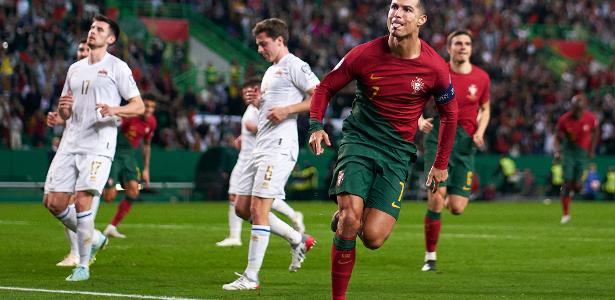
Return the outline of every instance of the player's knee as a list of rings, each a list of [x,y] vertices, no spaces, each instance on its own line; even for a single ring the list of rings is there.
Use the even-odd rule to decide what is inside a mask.
[[[250,209],[244,206],[236,205],[235,207],[235,211],[236,215],[244,220],[248,221],[250,218]]]
[[[125,191],[127,198],[137,199],[139,196],[139,192],[138,187],[133,187],[135,186],[130,185]]]
[[[371,250],[375,250],[381,247],[384,243],[386,239],[385,238],[375,237],[377,238],[367,237],[364,234],[362,240],[366,248],[367,248]]]
[[[450,212],[454,215],[460,215],[464,213],[465,207],[461,206],[456,206],[454,205],[449,207]]]
[[[344,210],[340,210],[339,217],[339,223],[342,224],[337,227],[341,226],[343,229],[348,230],[354,232],[358,232],[360,228],[361,224],[361,215],[350,209],[342,209]]]
[[[57,201],[53,201],[52,199],[48,199],[48,197],[45,201],[45,206],[52,214],[57,215],[63,212],[66,208],[67,207],[63,205]]]

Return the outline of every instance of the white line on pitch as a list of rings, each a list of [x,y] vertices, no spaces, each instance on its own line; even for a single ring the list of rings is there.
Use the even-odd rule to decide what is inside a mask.
[[[67,290],[53,290],[47,289],[27,288],[4,286],[0,286],[0,290],[7,290],[29,292],[53,293],[64,294],[74,294],[87,295],[107,297],[121,297],[125,298],[148,299],[171,300],[200,300],[195,298],[186,298],[163,296],[153,296],[147,295],[129,294],[111,293],[91,292],[87,291]]]

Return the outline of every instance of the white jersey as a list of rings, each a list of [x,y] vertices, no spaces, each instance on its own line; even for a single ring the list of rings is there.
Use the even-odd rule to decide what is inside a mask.
[[[239,153],[239,159],[250,158],[255,147],[256,143],[256,134],[249,131],[245,125],[249,122],[258,125],[259,111],[255,106],[250,104],[246,109],[242,117],[241,122],[241,149]]]
[[[292,155],[296,158],[298,153],[297,115],[291,115],[285,120],[278,124],[274,124],[266,118],[271,108],[291,105],[301,102],[305,98],[307,91],[313,88],[320,82],[311,69],[309,65],[289,52],[279,62],[269,67],[264,75],[261,84],[261,102],[255,152],[287,152],[290,150]]]
[[[69,69],[62,93],[64,95],[71,91],[74,99],[71,118],[66,127],[58,150],[67,153],[90,154],[105,156],[113,158],[115,152],[117,133],[117,125],[115,117],[108,117],[102,118],[96,108],[96,104],[106,104],[113,107],[120,106],[122,97],[127,100],[140,95],[130,69],[126,63],[107,52],[100,62],[90,65],[87,57],[72,64]]]

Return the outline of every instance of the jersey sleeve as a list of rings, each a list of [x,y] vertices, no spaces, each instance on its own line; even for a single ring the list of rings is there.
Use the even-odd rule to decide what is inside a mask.
[[[443,170],[447,168],[455,136],[457,123],[458,105],[455,99],[455,95],[448,67],[442,62],[435,70],[436,81],[433,88],[434,100],[440,116],[440,126],[436,156],[433,167]]]
[[[251,106],[249,106],[253,108],[248,110],[248,114],[246,116],[246,120],[254,124],[258,124],[259,111],[255,108]]]
[[[73,65],[71,65],[68,70],[67,73],[63,87],[61,94],[61,97],[69,93],[67,92],[71,90],[70,85],[70,80],[72,76],[74,73]]]
[[[123,99],[128,100],[135,97],[140,95],[137,85],[133,77],[132,73],[130,69],[126,63],[121,63],[118,68],[116,76],[116,82],[120,95]]]
[[[328,73],[320,84],[316,88],[312,100],[310,110],[310,125],[309,132],[311,133],[315,131],[321,130],[325,127],[322,123],[327,107],[331,97],[353,80],[356,76],[355,63],[363,51],[360,45],[354,48],[342,58],[332,71]]]
[[[290,76],[293,83],[298,89],[305,93],[316,86],[319,82],[319,80],[313,72],[308,64],[304,62],[299,60],[300,63],[296,64],[291,64],[289,71]]]

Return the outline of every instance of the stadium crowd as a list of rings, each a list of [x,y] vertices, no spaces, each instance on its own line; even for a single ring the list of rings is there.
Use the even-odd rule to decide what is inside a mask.
[[[587,93],[591,99],[591,110],[597,114],[601,123],[601,139],[598,151],[602,154],[615,154],[615,61],[611,58],[609,65],[601,65],[587,57],[572,63],[560,74],[549,69],[550,59],[542,54],[543,44],[529,38],[531,24],[546,24],[570,29],[568,38],[587,39],[590,34],[612,49],[615,44],[615,34],[610,30],[615,22],[615,9],[611,1],[482,1],[439,0],[428,2],[429,22],[422,32],[423,37],[446,58],[446,33],[458,28],[469,28],[475,36],[473,61],[490,73],[493,81],[491,90],[492,118],[487,131],[488,151],[492,153],[539,154],[552,152],[553,128],[556,120],[566,109],[571,96],[579,92]],[[0,148],[45,147],[53,135],[44,125],[45,113],[53,108],[61,91],[66,69],[74,61],[77,42],[86,34],[92,14],[106,11],[103,3],[83,4],[79,1],[52,1],[50,5],[37,1],[20,1],[0,4],[0,78],[2,92],[0,96]],[[189,87],[183,92],[173,83],[172,76],[188,69],[187,44],[163,42],[154,38],[146,42],[125,37],[112,49],[131,66],[142,93],[155,95],[159,103],[157,115],[160,129],[153,143],[169,149],[189,149],[200,152],[214,145],[230,145],[239,128],[235,118],[224,117],[214,125],[204,122],[204,115],[238,115],[241,108],[236,80],[208,79],[208,86],[202,91]],[[250,29],[260,19],[274,16],[291,21],[289,49],[309,63],[320,78],[337,63],[350,48],[377,36],[386,34],[385,16],[389,0],[289,1],[274,0],[210,1],[184,1],[226,29],[228,33],[254,48]],[[353,96],[349,87],[346,92],[336,98],[328,114],[330,118],[342,118],[348,113]],[[221,78],[228,76],[213,73]],[[302,131],[306,130],[304,121]]]

